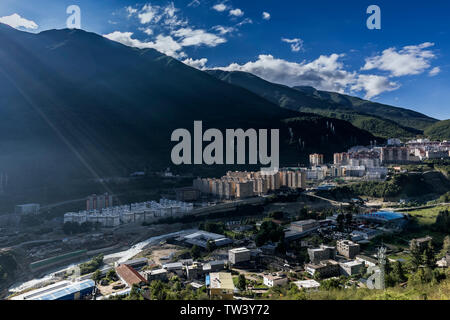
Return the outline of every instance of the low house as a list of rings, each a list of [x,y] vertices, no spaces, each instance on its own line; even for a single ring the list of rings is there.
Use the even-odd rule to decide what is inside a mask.
[[[240,248],[237,248],[231,249],[228,251],[230,263],[234,265],[249,261],[250,261],[251,255],[251,251],[248,249],[244,247]]]
[[[298,290],[312,291],[316,291],[319,289],[320,285],[320,283],[314,280],[303,280],[301,281],[295,281],[294,284],[300,289]]]
[[[209,289],[210,298],[213,299],[228,300],[232,300],[234,296],[234,292],[235,288],[232,277],[231,273],[219,272],[221,273],[210,273],[206,278],[206,284]]]
[[[132,267],[125,264],[122,264],[115,268],[115,270],[121,281],[125,283],[130,287],[134,285],[141,285],[146,283],[147,281],[142,275],[133,268]]]
[[[340,270],[339,263],[335,261],[330,259],[331,260],[324,260],[317,264],[306,264],[305,267],[306,272],[313,276],[317,274],[322,278],[327,278],[337,276],[341,275],[340,274]]]
[[[372,229],[362,229],[360,230],[355,230],[351,232],[352,239],[357,238],[363,240],[370,240],[376,237],[382,233],[378,230]]]
[[[183,264],[181,262],[177,262],[165,264],[161,267],[169,272],[172,272],[180,276],[183,274]]]
[[[286,276],[276,275],[264,275],[263,280],[264,285],[268,286],[269,287],[280,286],[286,284],[288,280]]]
[[[323,260],[334,259],[335,259],[336,253],[336,248],[331,246],[321,245],[320,248],[308,248],[307,251],[311,262],[314,263],[318,263]]]
[[[439,267],[446,268],[450,266],[450,253],[447,253],[443,258],[436,262],[436,265]]]
[[[197,279],[203,276],[204,274],[204,272],[201,264],[197,263],[194,263],[194,264],[186,266],[185,265],[186,271],[186,275],[187,279],[192,280]]]
[[[211,261],[204,263],[203,268],[203,270],[205,273],[214,272],[220,271],[225,269],[225,261],[221,260],[213,260],[215,261]]]
[[[291,223],[290,228],[291,230],[295,230],[299,232],[303,232],[317,229],[320,225],[318,221],[313,219],[308,219],[310,220],[306,220],[296,221]]]
[[[344,262],[339,264],[340,268],[341,275],[348,276],[352,276],[358,274],[360,274],[362,271],[365,263],[354,260],[356,261],[354,261]]]
[[[417,245],[418,246],[420,250],[424,250],[429,244],[434,239],[430,236],[426,236],[426,237],[414,239],[410,241],[410,249],[413,241],[414,240],[415,240]]]
[[[123,264],[125,264],[132,267],[136,269],[141,268],[148,265],[148,259],[146,258],[139,258],[137,259],[130,260],[120,263],[116,263],[116,266]]]
[[[341,240],[337,241],[337,252],[342,255],[349,259],[353,259],[355,256],[359,254],[360,250],[360,245],[351,241],[347,240]]]
[[[364,263],[366,267],[372,267],[376,266],[378,262],[375,258],[363,255],[357,255],[356,257],[356,261]]]
[[[157,270],[153,270],[146,272],[147,280],[149,282],[157,280],[164,281],[166,281],[168,278],[168,271],[165,269],[155,269]]]

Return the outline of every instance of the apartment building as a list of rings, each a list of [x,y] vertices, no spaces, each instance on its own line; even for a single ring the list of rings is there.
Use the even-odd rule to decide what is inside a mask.
[[[357,255],[359,254],[360,250],[360,245],[349,240],[339,240],[341,241],[337,241],[337,252],[342,255],[348,258],[348,259],[352,259]]]

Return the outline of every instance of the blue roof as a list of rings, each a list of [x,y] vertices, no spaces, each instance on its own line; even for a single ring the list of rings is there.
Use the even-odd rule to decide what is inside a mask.
[[[36,300],[57,300],[87,289],[93,289],[95,286],[95,282],[92,280],[85,280],[85,281],[77,283],[75,283],[66,287],[50,292],[38,297],[36,297]]]
[[[384,211],[379,211],[374,213],[368,214],[363,214],[360,216],[371,218],[369,217],[382,219],[390,221],[391,220],[401,219],[404,218],[404,215],[400,213],[396,212]]]

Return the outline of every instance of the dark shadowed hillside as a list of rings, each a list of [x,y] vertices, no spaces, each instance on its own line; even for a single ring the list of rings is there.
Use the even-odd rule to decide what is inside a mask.
[[[21,32],[0,24],[0,133],[0,172],[8,173],[8,194],[26,194],[26,201],[38,201],[34,195],[38,194],[49,201],[75,197],[70,186],[74,180],[80,186],[84,180],[115,176],[127,176],[131,172],[145,168],[156,170],[170,166],[170,151],[174,144],[170,140],[171,133],[178,128],[192,129],[194,120],[203,120],[203,128],[280,128],[280,162],[289,164],[307,156],[290,142],[290,132],[283,119],[303,116],[297,112],[284,109],[249,91],[224,82],[206,73],[190,67],[153,49],[143,50],[127,47],[94,34],[79,30],[53,30],[35,34]],[[331,138],[322,117],[322,135],[330,137],[317,144],[316,138],[303,134],[309,149],[329,154],[334,150],[343,150],[353,144],[368,144],[375,137],[343,121]],[[54,186],[58,187],[58,199],[51,199]],[[190,166],[184,170],[197,171],[203,168]],[[227,169],[217,166],[216,170],[223,171]],[[304,129],[293,128],[299,132]]]

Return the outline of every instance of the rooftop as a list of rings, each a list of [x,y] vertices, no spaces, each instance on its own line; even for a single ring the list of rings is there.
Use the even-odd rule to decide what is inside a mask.
[[[146,282],[146,279],[139,274],[135,269],[128,265],[124,264],[123,264],[116,267],[116,271],[119,276],[123,281],[127,283],[127,285],[131,287],[134,284],[139,284],[142,282]]]
[[[377,211],[379,212],[363,214],[359,215],[360,217],[369,218],[379,219],[389,221],[393,220],[402,219],[404,218],[404,215],[402,213],[387,211]]]
[[[249,252],[250,250],[244,247],[240,247],[242,248],[236,248],[228,250],[233,253],[236,253]]]
[[[163,274],[167,273],[167,270],[165,269],[158,269],[150,271],[150,274],[153,275]]]
[[[68,281],[64,281],[56,283],[46,287],[34,290],[15,297],[11,298],[11,300],[58,300],[64,297],[81,291],[85,289],[94,288],[96,283],[92,280],[88,279],[80,282],[74,283]]]
[[[313,219],[307,219],[309,220],[305,220],[295,221],[290,224],[292,224],[298,226],[309,225],[307,224],[315,223],[318,221]]]
[[[285,277],[286,276],[278,275],[265,275],[264,278],[271,280],[275,280],[284,279]]]
[[[181,262],[176,262],[172,263],[164,264],[163,267],[165,269],[182,269],[183,265]]]
[[[314,280],[304,280],[300,281],[295,281],[294,283],[300,288],[310,289],[311,288],[316,288],[320,287],[320,283]]]
[[[209,277],[210,285],[211,288],[218,289],[233,290],[235,289],[231,274],[232,273],[226,273],[222,272],[220,273],[210,273]]]
[[[352,261],[344,262],[343,262],[340,264],[347,266],[351,266],[349,267],[354,266],[360,265],[363,263],[355,260]]]

